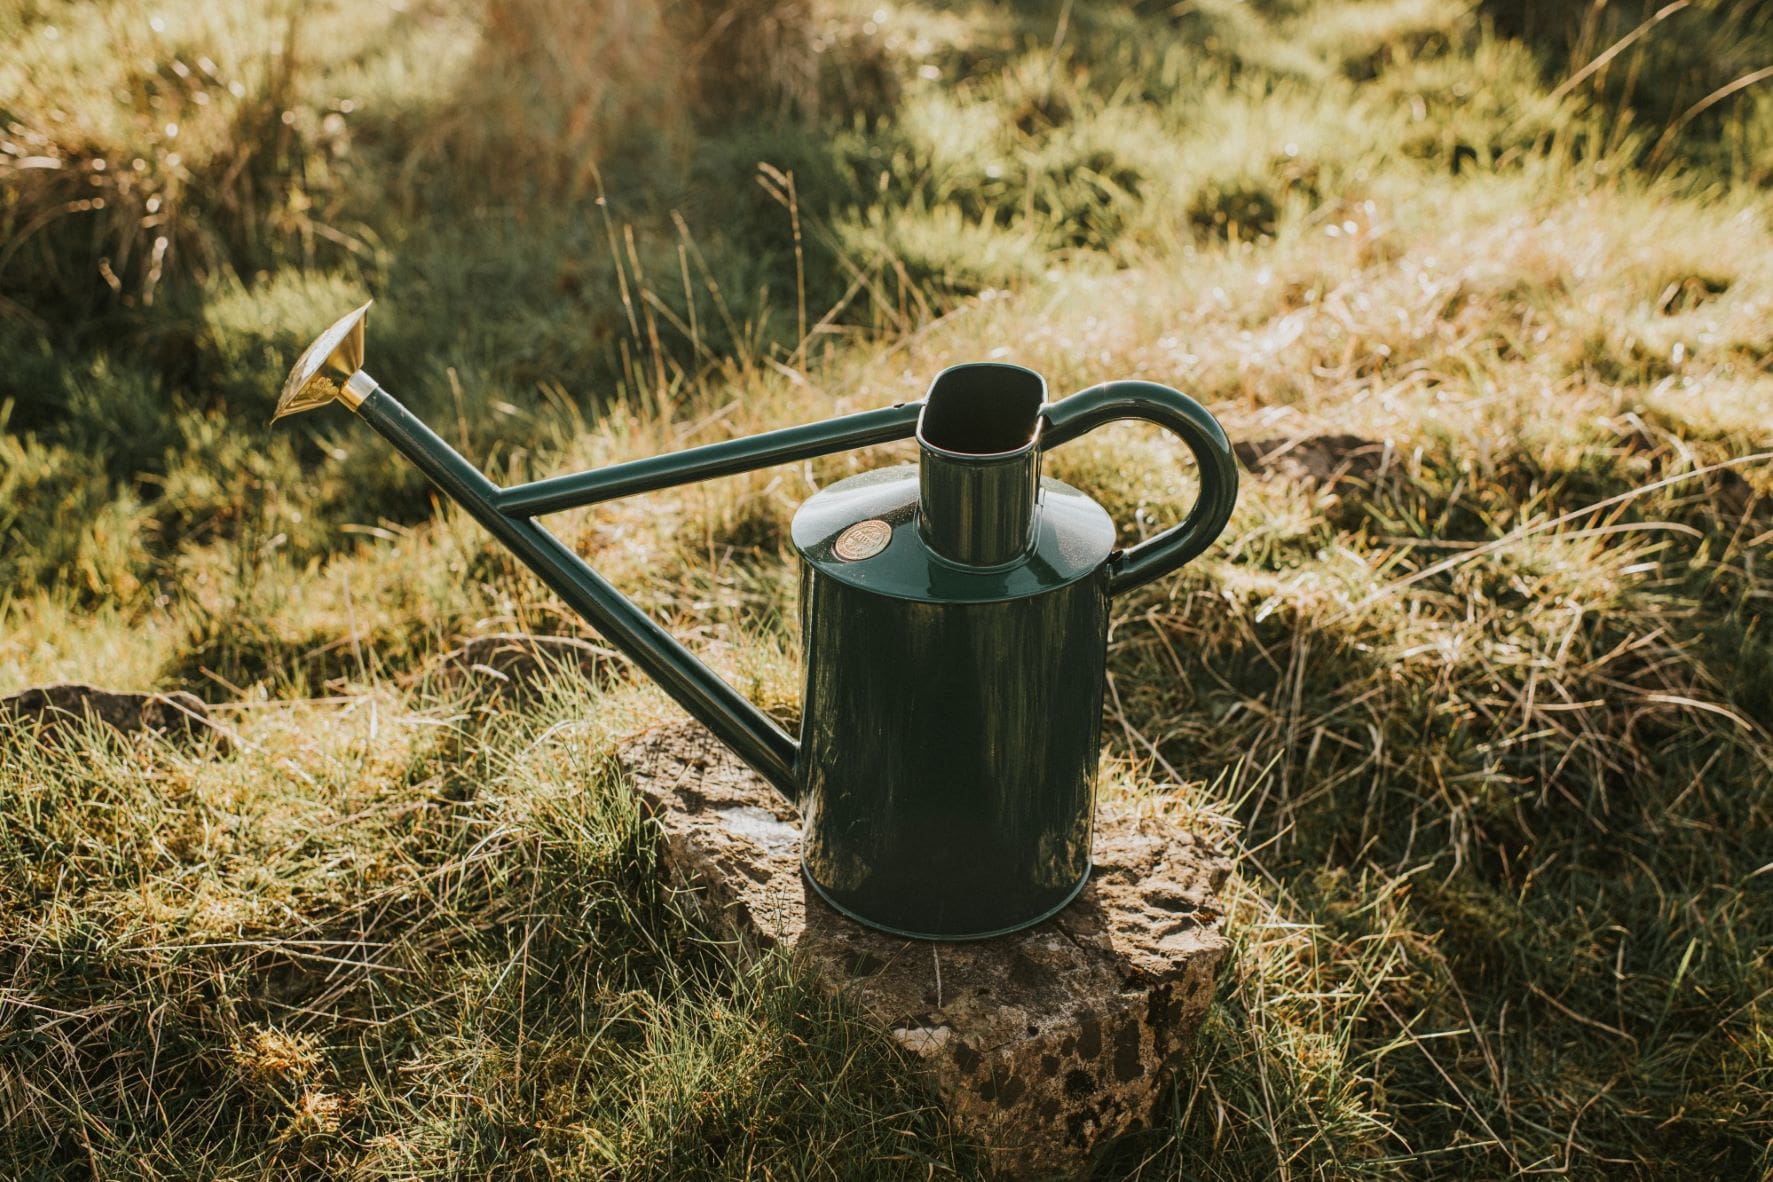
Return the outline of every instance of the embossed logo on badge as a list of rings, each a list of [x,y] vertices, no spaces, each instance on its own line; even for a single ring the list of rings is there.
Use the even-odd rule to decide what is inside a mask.
[[[835,556],[848,561],[856,561],[871,557],[881,552],[889,542],[892,534],[892,527],[884,519],[870,519],[853,524],[839,534],[833,546]]]

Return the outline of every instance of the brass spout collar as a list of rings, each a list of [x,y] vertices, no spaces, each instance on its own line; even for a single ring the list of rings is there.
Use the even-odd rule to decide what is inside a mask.
[[[364,401],[380,387],[379,383],[364,370],[358,369],[351,374],[340,389],[339,400],[349,409],[355,413]]]

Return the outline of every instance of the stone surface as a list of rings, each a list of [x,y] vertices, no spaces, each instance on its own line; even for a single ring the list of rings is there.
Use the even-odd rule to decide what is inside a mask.
[[[451,690],[488,691],[497,699],[518,698],[539,688],[549,675],[565,670],[576,670],[595,683],[607,679],[612,663],[625,664],[624,659],[615,651],[578,637],[517,633],[501,633],[475,637],[437,659],[436,673],[442,685]]]
[[[1238,442],[1232,446],[1237,459],[1252,473],[1277,472],[1325,486],[1332,486],[1346,479],[1370,484],[1392,459],[1394,451],[1388,442],[1370,440],[1350,434],[1329,434],[1298,438],[1277,438]]]
[[[803,956],[829,989],[844,992],[927,1064],[956,1126],[988,1147],[996,1171],[1018,1178],[1065,1177],[1081,1167],[1098,1144],[1147,1120],[1158,1091],[1207,1010],[1228,944],[1220,929],[1216,893],[1231,869],[1228,860],[1164,820],[1103,811],[1096,818],[1093,877],[1076,902],[1051,920],[1011,936],[960,943],[914,941],[865,928],[832,911],[805,885],[798,864],[798,821],[791,807],[698,725],[684,724],[651,731],[624,747],[621,760],[662,831],[666,869],[695,899],[717,928],[749,952],[784,944]]]
[[[0,698],[0,715],[48,729],[87,717],[125,733],[153,731],[190,745],[209,739],[225,750],[228,746],[227,736],[216,725],[205,702],[188,692],[153,693],[112,691],[81,683],[66,683],[31,688]]]

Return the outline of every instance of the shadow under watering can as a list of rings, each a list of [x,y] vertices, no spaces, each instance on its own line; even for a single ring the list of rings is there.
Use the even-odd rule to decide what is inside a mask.
[[[877,929],[924,939],[973,939],[1010,932],[1044,920],[1074,899],[1088,877],[1110,599],[1181,567],[1218,537],[1234,506],[1238,476],[1227,436],[1207,410],[1177,390],[1144,381],[1106,382],[1052,403],[1038,373],[1006,363],[958,364],[939,373],[924,400],[516,486],[499,488],[362,371],[365,305],[333,324],[300,356],[281,393],[276,418],[339,400],[368,423],[490,531],[579,614],[796,806],[802,818],[802,865],[813,889],[840,912]],[[791,538],[800,556],[804,691],[799,741],[724,681],[535,520],[562,509],[915,436],[920,462],[863,473],[818,491],[794,515]],[[1201,493],[1184,522],[1123,551],[1107,513],[1084,493],[1040,474],[1042,452],[1120,418],[1149,420],[1178,434],[1197,458]]]

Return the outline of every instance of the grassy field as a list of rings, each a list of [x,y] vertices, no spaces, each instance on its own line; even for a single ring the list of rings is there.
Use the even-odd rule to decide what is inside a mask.
[[[440,655],[486,632],[583,633],[533,579],[342,412],[267,425],[280,376],[311,334],[370,294],[369,369],[502,481],[540,475],[913,398],[944,364],[1003,356],[1040,369],[1060,394],[1102,378],[1144,376],[1195,392],[1238,440],[1297,446],[1248,480],[1225,539],[1183,573],[1116,604],[1103,773],[1109,797],[1172,793],[1239,858],[1226,921],[1237,948],[1206,1029],[1153,1127],[1108,1147],[1096,1178],[1765,1178],[1773,1166],[1773,79],[1773,15],[1749,0],[1001,2],[409,0],[390,4],[9,0],[0,19],[0,693],[56,679],[197,692],[227,725],[229,751],[98,732],[0,730],[0,1173],[3,1177],[972,1178],[978,1165],[897,1050],[778,959],[740,970],[653,884],[654,845],[610,759],[617,742],[676,710],[621,663],[557,677],[519,704],[438,676]],[[562,516],[562,535],[746,691],[790,724],[798,715],[791,512],[816,485],[906,453],[890,447]],[[1188,471],[1169,442],[1129,426],[1052,455],[1049,471],[1099,495],[1132,540],[1175,521]]]

